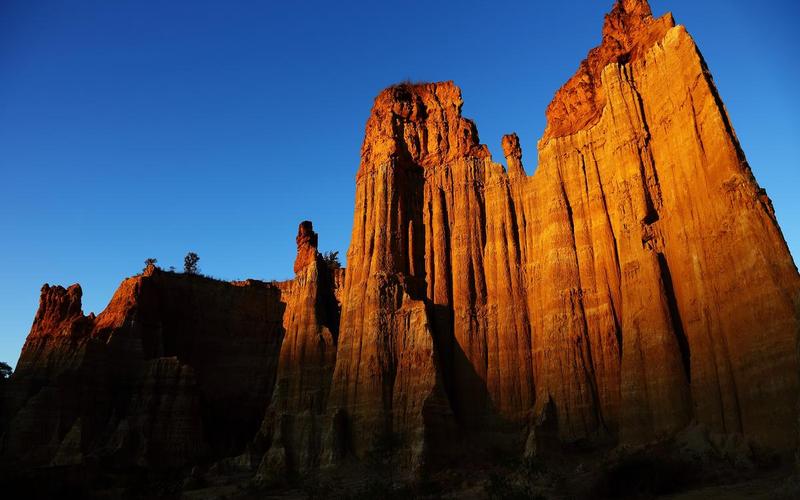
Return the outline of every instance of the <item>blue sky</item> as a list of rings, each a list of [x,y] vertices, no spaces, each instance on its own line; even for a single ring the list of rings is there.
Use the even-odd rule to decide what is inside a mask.
[[[187,250],[199,253],[202,272],[224,279],[291,277],[296,227],[302,219],[313,219],[323,249],[347,250],[352,222],[354,183],[364,126],[374,97],[383,87],[401,80],[453,80],[464,90],[464,114],[476,120],[482,140],[499,160],[501,135],[515,130],[520,136],[529,175],[536,165],[535,145],[544,128],[544,109],[590,48],[599,42],[603,16],[613,0],[482,2],[258,2],[50,1],[4,0],[0,6],[0,283],[0,359],[15,364],[37,307],[41,284],[83,285],[85,313],[102,311],[121,279],[141,271],[143,259],[156,256],[162,266],[180,266]],[[671,9],[679,23],[686,25],[703,51],[758,181],[767,189],[794,255],[800,255],[800,115],[797,23],[800,5],[796,0],[757,2],[746,0],[652,0],[657,16]]]

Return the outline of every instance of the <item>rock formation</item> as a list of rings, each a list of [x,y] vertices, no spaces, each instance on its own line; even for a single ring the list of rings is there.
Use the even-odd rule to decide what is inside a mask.
[[[290,281],[270,284],[252,280],[228,283],[199,276],[160,271],[151,264],[143,274],[123,281],[106,309],[98,317],[81,312],[81,287],[43,287],[39,309],[12,379],[3,394],[2,461],[14,460],[25,466],[105,464],[123,468],[135,466],[168,469],[235,456],[249,449],[254,435],[261,446],[266,445],[262,468],[266,477],[277,471],[304,470],[319,464],[327,395],[334,366],[339,309],[336,291],[344,276],[344,269],[330,270],[317,250],[317,236],[310,221],[300,224],[297,240],[296,278]]]
[[[357,180],[356,204],[331,405],[346,415],[356,455],[369,446],[371,430],[424,437],[442,423],[445,395],[456,421],[468,428],[494,428],[537,420],[551,404],[561,441],[617,439],[634,443],[666,436],[696,420],[719,432],[743,433],[773,448],[792,449],[796,439],[798,297],[800,280],[766,195],[753,178],[702,56],[683,26],[676,26],[670,14],[655,19],[645,1],[618,1],[605,20],[602,40],[548,106],[546,132],[539,144],[539,165],[533,177],[524,176],[519,142],[513,134],[502,139],[509,171],[493,162],[473,123],[461,116],[462,94],[453,83],[395,85],[378,95],[368,122]],[[420,451],[426,445],[412,436],[409,445]]]
[[[310,221],[300,223],[297,239],[297,258],[294,265],[296,276],[283,296],[287,306],[283,316],[284,336],[280,352],[276,386],[258,437],[262,448],[268,448],[257,473],[263,480],[280,479],[287,471],[296,472],[318,467],[322,449],[321,441],[325,422],[324,417],[336,356],[336,346],[339,322],[338,304],[335,295],[335,275],[322,258],[317,249],[317,236]]]
[[[240,451],[253,438],[273,390],[283,332],[282,321],[284,307],[278,287],[258,282],[225,283],[199,276],[171,274],[149,267],[144,274],[124,280],[107,307],[98,317],[82,315],[80,287],[43,287],[39,309],[4,398],[2,457],[33,465],[60,464],[102,460],[122,466],[138,465],[164,467],[183,465],[202,459],[227,456]]]
[[[540,453],[560,444],[646,443],[674,436],[693,422],[706,433],[731,436],[788,455],[798,446],[800,279],[765,192],[756,183],[703,58],[686,30],[668,14],[654,19],[646,0],[618,0],[604,21],[602,40],[548,105],[546,130],[538,145],[538,168],[528,177],[516,134],[501,138],[507,167],[494,162],[474,123],[461,115],[461,90],[451,82],[395,85],[376,97],[362,146],[347,272],[329,269],[317,250],[317,236],[310,221],[299,224],[294,280],[272,285],[254,281],[228,283],[154,269],[124,281],[105,311],[96,317],[82,315],[80,287],[44,287],[39,310],[12,379],[2,387],[1,455],[30,465],[84,463],[95,458],[126,466],[176,467],[243,454],[263,481],[382,454],[404,471],[422,472],[466,442],[516,453]]]
[[[577,328],[585,338],[594,373],[586,378],[595,388],[594,401],[580,419],[596,418],[608,429],[618,428],[623,441],[647,440],[673,432],[694,419],[719,432],[743,433],[778,449],[795,446],[797,431],[793,406],[798,398],[798,359],[794,348],[800,323],[796,306],[800,292],[800,279],[776,221],[770,201],[754,179],[706,65],[691,37],[682,26],[676,26],[670,14],[654,20],[646,1],[618,1],[604,25],[602,42],[548,107],[548,127],[539,145],[539,168],[526,187],[528,199],[520,202],[529,225],[538,218],[533,203],[544,194],[568,223],[562,260],[573,271],[571,283],[560,273],[559,295],[575,294]],[[558,390],[538,377],[537,396]],[[585,91],[591,105],[585,108],[575,105],[575,96]],[[570,419],[575,411],[557,404],[561,414]]]

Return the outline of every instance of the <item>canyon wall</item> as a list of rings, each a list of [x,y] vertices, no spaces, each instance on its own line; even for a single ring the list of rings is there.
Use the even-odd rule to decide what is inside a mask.
[[[166,272],[151,265],[140,275],[124,280],[105,310],[98,316],[82,314],[80,287],[43,286],[40,305],[12,378],[3,386],[0,428],[0,465],[7,467],[83,465],[101,464],[122,469],[136,466],[164,469],[214,463],[228,457],[252,458],[266,476],[318,466],[321,453],[327,396],[334,366],[339,319],[339,289],[345,274],[344,268],[331,269],[317,250],[317,236],[310,221],[302,222],[298,233],[294,280],[268,283],[257,281],[225,282],[198,275]]]
[[[330,268],[317,250],[317,236],[310,221],[299,224],[294,279],[282,283],[228,282],[149,269],[125,281],[100,316],[82,314],[80,287],[43,287],[40,307],[13,377],[2,386],[0,457],[33,465],[64,465],[99,460],[112,464],[175,467],[245,455],[262,481],[380,454],[402,469],[420,471],[468,445],[486,445],[514,453],[541,453],[543,441],[600,445],[648,442],[670,436],[695,422],[716,433],[742,435],[757,444],[789,455],[798,445],[800,279],[767,197],[754,178],[704,60],[691,37],[669,14],[654,19],[645,0],[618,0],[605,19],[601,41],[549,104],[535,174],[527,176],[517,135],[502,137],[506,167],[494,161],[472,121],[462,116],[462,91],[451,82],[395,85],[378,94],[368,121],[357,176],[352,238],[347,255],[348,270]]]
[[[285,307],[279,287],[255,281],[226,283],[199,276],[167,273],[150,266],[144,274],[124,280],[107,307],[98,317],[81,313],[81,287],[43,286],[39,310],[5,394],[2,419],[2,458],[19,464],[60,465],[103,461],[107,464],[170,467],[238,453],[254,436],[273,391],[283,332],[282,320]]]
[[[377,97],[367,127],[357,179],[356,201],[331,405],[347,418],[352,449],[358,456],[377,442],[374,433],[400,433],[417,452],[426,448],[418,437],[437,433],[452,421],[467,429],[512,429],[527,422],[535,438],[535,426],[548,413],[562,442],[619,440],[634,443],[665,437],[696,420],[716,432],[744,434],[765,445],[790,451],[797,443],[798,364],[796,350],[800,280],[766,195],[753,177],[707,67],[692,38],[669,14],[655,19],[645,1],[618,1],[605,20],[602,40],[548,106],[546,132],[538,144],[539,166],[530,178],[524,172],[519,141],[513,134],[502,139],[508,170],[493,162],[486,146],[480,144],[475,124],[461,116],[462,94],[453,83],[403,84],[386,89]]]

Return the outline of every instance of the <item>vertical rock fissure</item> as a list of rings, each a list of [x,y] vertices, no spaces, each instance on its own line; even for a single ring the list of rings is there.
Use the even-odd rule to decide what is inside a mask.
[[[589,402],[590,412],[597,422],[604,426],[601,414],[598,391],[591,344],[583,299],[583,287],[580,273],[577,273],[577,288],[573,294],[573,307],[578,306],[573,313],[580,317],[581,329],[577,340],[579,352],[578,356],[572,360],[575,373],[582,373],[584,381],[589,387],[591,401]],[[573,209],[568,197],[560,169],[558,169],[558,182],[560,186],[562,199],[565,206],[569,226],[570,242],[574,257],[573,265],[576,270],[580,268],[576,243],[575,227]],[[595,422],[586,422],[587,414],[581,411],[580,417],[583,423],[583,430],[589,431],[595,428]],[[565,378],[562,371],[562,379]]]
[[[695,135],[696,140],[701,152],[702,156],[705,157],[706,155],[705,147],[702,138],[699,128],[697,120],[697,111],[695,107],[693,95],[690,91],[688,95],[691,111],[691,117]]]
[[[445,282],[445,305],[435,303],[432,298],[428,299],[433,303],[433,310],[435,321],[433,325],[433,332],[439,346],[439,351],[442,355],[444,369],[442,375],[445,392],[449,400],[459,422],[463,417],[457,392],[454,387],[455,383],[454,370],[455,370],[454,349],[457,342],[454,336],[455,328],[455,320],[453,306],[453,279],[451,275],[447,275],[448,279]],[[445,190],[440,187],[434,189],[439,202],[439,207],[444,246],[443,253],[444,267],[448,270],[452,270],[451,259],[451,235],[450,220]],[[430,257],[435,260],[435,256]]]
[[[673,329],[679,349],[682,363],[687,382],[691,383],[691,368],[690,358],[691,354],[688,340],[683,326],[683,322],[680,314],[674,288],[672,277],[668,263],[664,254],[660,252],[656,252],[657,259],[660,271]]]

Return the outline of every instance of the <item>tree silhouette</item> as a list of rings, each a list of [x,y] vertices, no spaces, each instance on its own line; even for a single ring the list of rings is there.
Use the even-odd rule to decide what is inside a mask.
[[[327,252],[323,252],[322,255],[323,259],[327,265],[331,269],[341,269],[341,263],[338,256],[339,251],[329,251]]]
[[[155,266],[157,262],[157,259],[155,258],[146,258],[144,262],[144,269],[146,270],[147,268],[151,266]]]
[[[0,362],[0,380],[4,380],[9,378],[13,372],[12,368],[8,364],[4,362]]]
[[[200,259],[198,255],[194,252],[190,252],[185,256],[184,263],[184,272],[187,274],[199,274],[198,262]]]

